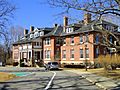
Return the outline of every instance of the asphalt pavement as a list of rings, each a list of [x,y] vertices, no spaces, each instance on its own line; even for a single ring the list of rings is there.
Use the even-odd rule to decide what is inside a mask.
[[[87,80],[79,75],[75,73],[73,73],[66,71],[56,71],[56,75],[51,86],[50,90],[102,90],[100,88],[95,85],[91,83]]]
[[[92,83],[91,83],[80,75],[72,72],[61,70],[55,71],[57,70],[53,71],[45,71],[44,68],[17,68],[13,67],[15,68],[0,68],[0,71],[11,72],[24,71],[31,72],[33,73],[29,75],[16,78],[13,79],[2,83],[0,83],[0,90],[102,90],[102,89]]]

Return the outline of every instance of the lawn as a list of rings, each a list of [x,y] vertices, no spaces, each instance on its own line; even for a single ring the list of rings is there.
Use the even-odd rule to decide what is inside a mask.
[[[90,69],[87,71],[98,75],[107,77],[111,78],[115,80],[120,79],[120,69],[113,70],[107,71],[106,71],[102,68],[100,69]]]
[[[65,70],[74,70],[78,72],[89,72],[95,74],[102,76],[111,78],[115,80],[120,79],[120,69],[108,71],[105,71],[104,68],[90,69],[89,69],[86,71],[84,70],[86,69],[81,69],[69,68],[65,68]]]
[[[0,82],[4,82],[4,81],[12,79],[16,77],[15,75],[7,73],[1,72],[0,73]]]

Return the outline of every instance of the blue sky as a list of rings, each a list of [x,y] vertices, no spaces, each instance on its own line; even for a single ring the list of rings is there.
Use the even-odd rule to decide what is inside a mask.
[[[17,8],[14,14],[14,19],[13,17],[11,26],[21,26],[21,27],[29,29],[30,26],[32,25],[36,27],[52,27],[54,23],[63,24],[63,16],[68,16],[66,15],[58,15],[60,12],[65,11],[63,9],[59,8],[55,8],[49,7],[51,6],[42,2],[46,2],[46,0],[9,0],[14,4],[15,4]],[[69,16],[73,17],[71,18],[76,17],[77,19],[78,20],[84,19],[83,18],[84,12],[83,12],[72,10],[69,14]]]
[[[60,9],[62,8],[57,8],[49,7],[51,6],[42,2],[44,2],[47,0],[10,0],[14,3],[12,4],[15,4],[17,8],[15,12],[14,17],[12,21],[12,25],[14,26],[19,25],[17,26],[21,26],[25,28],[29,28],[32,25],[36,27],[52,27],[54,23],[62,24],[63,22],[63,16],[65,15],[57,15],[64,10]],[[74,12],[72,12],[72,15],[74,15]],[[81,18],[82,14],[81,16],[81,13],[79,17]],[[79,13],[78,11],[77,13]]]
[[[53,25],[53,23],[59,22],[54,18],[55,13],[58,13],[59,10],[57,9],[50,8],[50,6],[46,4],[41,4],[41,1],[43,0],[12,0],[16,6],[17,8],[15,12],[13,22],[12,20],[13,25],[17,25],[21,26],[25,28],[29,28],[29,26],[34,25],[32,26],[40,27],[44,27],[48,26],[49,27]]]

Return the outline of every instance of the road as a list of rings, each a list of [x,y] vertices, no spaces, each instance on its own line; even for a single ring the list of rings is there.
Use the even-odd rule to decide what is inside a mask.
[[[33,74],[26,76],[16,78],[13,80],[8,81],[3,83],[0,83],[0,87],[2,84],[2,89],[5,90],[46,90],[44,89],[48,86],[50,88],[47,90],[101,90],[101,89],[89,82],[85,79],[78,75],[77,74],[66,71],[51,71],[47,72],[41,71],[37,71],[39,72],[34,72]],[[55,77],[54,77],[52,82],[50,83],[51,79],[52,78],[54,73],[55,73]],[[50,85],[48,85],[49,83]]]

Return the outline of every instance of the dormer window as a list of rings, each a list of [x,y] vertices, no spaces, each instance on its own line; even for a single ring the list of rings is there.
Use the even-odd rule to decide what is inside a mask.
[[[30,38],[33,38],[35,36],[32,34],[30,34]]]
[[[66,31],[66,33],[70,33],[73,32],[73,28],[67,28]]]
[[[44,34],[44,32],[40,32],[40,36],[43,36]]]
[[[37,33],[36,31],[34,34],[34,37],[38,37],[39,35],[38,31]]]

